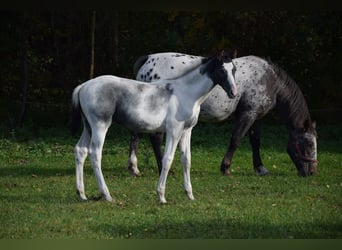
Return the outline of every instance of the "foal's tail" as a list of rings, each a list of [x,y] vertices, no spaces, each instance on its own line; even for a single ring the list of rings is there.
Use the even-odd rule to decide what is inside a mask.
[[[79,99],[79,92],[82,86],[83,85],[78,85],[74,90],[72,94],[71,113],[71,132],[72,134],[76,134],[78,131],[80,127],[81,121],[81,109]]]

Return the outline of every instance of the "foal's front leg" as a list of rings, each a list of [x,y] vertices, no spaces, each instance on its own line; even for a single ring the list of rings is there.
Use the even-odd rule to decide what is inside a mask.
[[[165,190],[167,177],[173,161],[175,152],[177,147],[177,145],[180,139],[180,133],[172,133],[167,132],[165,150],[162,162],[162,170],[159,178],[157,190],[157,193],[159,197],[159,200],[161,204],[165,204],[167,202],[165,198]]]
[[[183,168],[184,185],[184,189],[187,195],[190,200],[194,200],[195,199],[193,195],[191,182],[190,178],[191,160],[191,137],[192,127],[184,132],[180,141],[181,161]]]

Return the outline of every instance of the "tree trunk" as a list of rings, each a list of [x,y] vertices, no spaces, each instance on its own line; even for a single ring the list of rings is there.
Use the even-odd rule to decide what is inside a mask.
[[[94,66],[95,48],[95,34],[96,16],[96,11],[93,11],[92,14],[92,21],[91,38],[91,54],[90,71],[90,78],[91,80],[94,76]]]
[[[22,96],[22,105],[18,123],[19,127],[22,128],[24,123],[24,120],[27,108],[27,104],[28,86],[29,77],[28,76],[28,71],[27,52],[28,48],[27,33],[27,28],[26,24],[27,20],[23,16],[22,33],[22,55],[23,75]]]
[[[118,12],[115,12],[115,19],[114,36],[114,45],[115,51],[114,53],[115,65],[118,69],[119,65],[119,16]]]

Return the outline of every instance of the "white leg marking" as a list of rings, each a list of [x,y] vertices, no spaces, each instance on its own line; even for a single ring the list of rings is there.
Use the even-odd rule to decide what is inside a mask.
[[[141,176],[141,174],[138,168],[138,161],[135,150],[133,150],[130,155],[128,161],[128,169],[130,172],[132,176]]]

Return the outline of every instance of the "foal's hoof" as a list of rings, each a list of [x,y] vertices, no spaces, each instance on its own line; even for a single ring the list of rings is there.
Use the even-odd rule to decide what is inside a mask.
[[[159,204],[164,205],[168,204],[167,203],[166,199],[164,198],[165,199],[160,199],[159,202]]]
[[[104,199],[109,202],[112,202],[113,200],[113,198],[109,195],[103,195]]]
[[[85,192],[80,192],[78,189],[76,192],[78,196],[81,201],[87,201],[88,200],[85,194],[83,193]]]
[[[255,170],[256,174],[260,176],[264,176],[268,174],[268,170],[263,166],[260,166],[259,168]]]
[[[195,199],[192,193],[187,193],[187,196],[189,200],[194,201]]]
[[[100,194],[99,195],[91,197],[91,200],[96,201],[105,200],[109,202],[112,202],[113,200],[111,196],[110,195]]]

